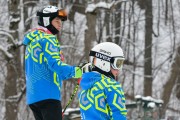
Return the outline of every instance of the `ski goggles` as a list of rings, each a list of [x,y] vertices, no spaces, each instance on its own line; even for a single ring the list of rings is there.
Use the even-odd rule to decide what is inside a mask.
[[[57,11],[58,17],[60,17],[62,21],[66,21],[67,19],[67,12],[63,9]]]
[[[95,56],[95,57],[105,61],[109,62],[113,68],[114,69],[118,69],[119,71],[122,67],[125,59],[123,58],[125,57],[119,57],[121,56],[115,57],[111,57],[98,52],[92,51],[91,50],[89,55],[91,56]]]
[[[124,62],[124,58],[120,57],[118,57],[110,59],[112,60],[111,63],[112,68],[115,69],[119,70],[122,69],[123,64]]]

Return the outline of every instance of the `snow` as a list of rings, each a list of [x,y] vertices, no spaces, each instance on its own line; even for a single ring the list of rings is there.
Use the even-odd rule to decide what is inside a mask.
[[[90,13],[93,12],[98,8],[110,9],[114,6],[121,2],[128,2],[128,0],[113,0],[113,1],[109,3],[101,1],[95,4],[93,3],[89,3],[87,7],[86,8],[85,12],[87,13],[90,12]]]
[[[145,96],[137,95],[136,94],[135,99],[139,100],[152,102],[156,103],[163,104],[163,100],[159,99],[156,99],[150,96]]]
[[[11,34],[6,31],[0,31],[0,35],[4,35],[10,38],[11,42],[15,45],[15,43],[16,45],[15,40]]]
[[[5,47],[0,45],[0,51],[1,51],[9,58],[13,58],[13,55],[7,51],[7,47],[6,49]]]
[[[96,5],[91,3],[91,4],[88,5],[85,11],[86,13],[89,12],[93,12],[95,10],[96,6]]]
[[[86,13],[91,12],[93,12],[98,8],[110,9],[114,4],[116,2],[114,1],[110,3],[103,2],[99,2],[96,4],[91,3],[89,4],[88,5],[85,11]]]
[[[143,97],[141,95],[137,95],[136,94],[135,99],[141,99]]]
[[[149,102],[151,103],[148,103],[147,107],[151,108],[155,108],[156,106],[157,105],[153,102]]]
[[[12,23],[15,22],[15,23],[20,21],[20,17],[16,17],[18,18],[10,19]]]

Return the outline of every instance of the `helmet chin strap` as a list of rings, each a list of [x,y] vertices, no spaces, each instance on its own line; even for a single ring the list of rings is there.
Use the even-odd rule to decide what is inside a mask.
[[[116,80],[116,78],[112,73],[111,71],[107,72],[103,71],[97,67],[95,65],[92,69],[92,71],[96,71],[102,74],[103,74],[108,77],[112,78]]]
[[[54,35],[58,33],[59,31],[51,24],[46,27],[53,35]]]

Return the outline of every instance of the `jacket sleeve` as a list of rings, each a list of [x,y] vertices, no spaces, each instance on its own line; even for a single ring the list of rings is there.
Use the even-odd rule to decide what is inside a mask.
[[[73,78],[75,75],[75,67],[73,66],[68,65],[62,62],[60,56],[60,46],[56,38],[55,37],[51,37],[51,40],[50,38],[46,38],[42,39],[41,43],[43,52],[44,54],[44,58],[48,65],[50,69],[58,74],[58,76],[61,80],[65,80],[71,78]]]
[[[109,106],[112,112],[111,111],[111,115],[113,119],[114,120],[126,120],[126,116],[127,112],[125,105],[125,100],[124,93],[121,87],[120,83],[119,83],[115,85],[110,85],[106,90],[106,99]]]

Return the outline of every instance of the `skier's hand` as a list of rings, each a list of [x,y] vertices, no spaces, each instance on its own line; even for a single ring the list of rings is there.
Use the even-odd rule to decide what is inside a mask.
[[[74,78],[81,78],[83,73],[88,72],[92,71],[91,70],[91,65],[92,67],[91,63],[83,62],[79,64],[78,67],[75,67],[75,74]]]
[[[82,76],[82,71],[80,67],[75,67],[75,74],[74,78],[81,78]]]
[[[81,67],[82,73],[90,72],[92,67],[90,66],[92,66],[91,63],[85,62],[83,62],[79,64],[80,69]]]

